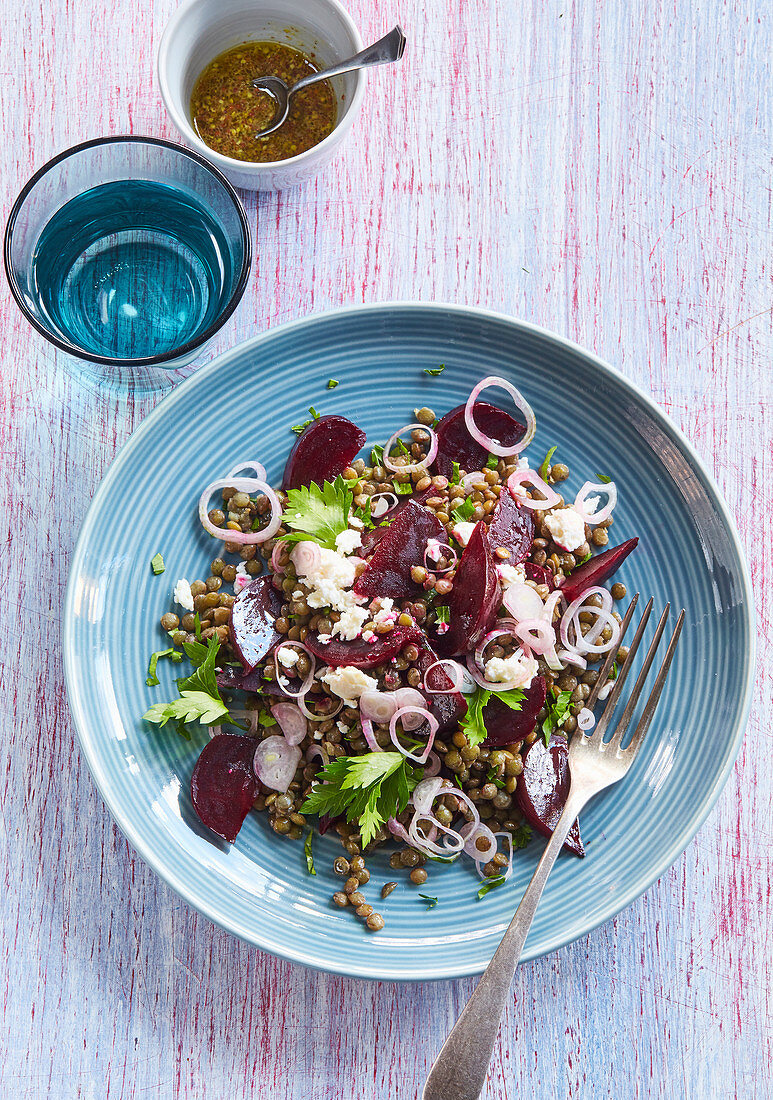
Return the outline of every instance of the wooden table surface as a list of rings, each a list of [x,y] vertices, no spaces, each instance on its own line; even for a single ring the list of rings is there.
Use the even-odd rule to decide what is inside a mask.
[[[241,308],[207,356],[273,324],[333,306],[398,298],[451,301],[499,309],[563,333],[608,359],[653,396],[687,434],[720,482],[749,553],[756,594],[761,652],[754,709],[744,747],[721,801],[685,854],[645,896],[591,936],[519,970],[490,1075],[487,1098],[769,1097],[773,1044],[770,857],[773,756],[771,698],[773,338],[771,176],[771,8],[760,0],[588,0],[476,0],[401,0],[395,5],[349,0],[364,37],[376,38],[398,17],[410,40],[401,68],[372,76],[361,119],[338,161],[313,184],[281,195],[244,196],[255,240],[255,269]],[[309,972],[239,943],[188,908],[139,861],[110,820],[77,750],[63,687],[59,634],[66,575],[82,514],[118,448],[161,394],[84,385],[24,322],[3,285],[0,337],[0,552],[2,556],[0,861],[0,1095],[17,1100],[183,1098],[193,1100],[414,1100],[436,1051],[473,985],[470,980],[419,987],[352,981]],[[3,5],[0,121],[5,211],[24,180],[54,153],[87,137],[128,131],[174,137],[159,97],[153,57],[174,0],[109,3],[92,0],[12,0]]]

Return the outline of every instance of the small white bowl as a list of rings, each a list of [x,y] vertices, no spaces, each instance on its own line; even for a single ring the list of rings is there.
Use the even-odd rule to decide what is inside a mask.
[[[365,80],[363,69],[334,78],[331,82],[338,101],[338,119],[334,130],[316,146],[288,160],[260,163],[242,161],[225,156],[208,147],[197,134],[190,119],[189,106],[195,82],[206,66],[220,53],[248,41],[272,40],[286,43],[312,55],[322,69],[359,52],[364,47],[358,29],[338,0],[186,0],[175,12],[165,30],[158,51],[158,75],[162,97],[171,118],[184,140],[221,170],[235,186],[250,190],[280,190],[308,181],[330,161],[349,132],[363,99]]]

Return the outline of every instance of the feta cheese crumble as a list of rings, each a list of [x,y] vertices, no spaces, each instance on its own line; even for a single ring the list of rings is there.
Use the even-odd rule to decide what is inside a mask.
[[[293,667],[297,664],[300,655],[298,651],[289,647],[283,646],[278,649],[277,656],[279,663],[284,667],[289,669]]]
[[[175,585],[174,594],[174,601],[191,613],[194,609],[194,602],[190,584],[185,578],[180,578]]]
[[[508,658],[490,658],[485,665],[485,676],[490,681],[500,683],[512,683],[514,687],[525,689],[529,687],[538,670],[537,660],[527,656],[522,650],[518,650]]]
[[[343,666],[329,669],[320,676],[321,680],[328,685],[332,692],[344,701],[345,705],[352,707],[356,705],[362,693],[367,690],[378,690],[378,681],[373,677],[369,676],[360,669],[349,666]]]
[[[247,571],[245,562],[241,561],[236,568],[236,574],[234,582],[234,592],[237,594],[250,583],[251,579]]]
[[[555,543],[568,552],[572,552],[579,548],[586,540],[585,535],[585,523],[579,513],[572,507],[566,507],[554,511],[545,516],[545,523]]]
[[[514,566],[506,564],[502,564],[497,567],[497,569],[502,585],[505,589],[514,584],[525,584],[526,576],[523,566]]]
[[[363,624],[369,618],[369,613],[366,608],[351,606],[340,612],[340,620],[332,625],[332,635],[338,635],[344,640],[350,641],[356,639],[361,632]]]
[[[467,545],[477,523],[463,521],[456,524],[453,529],[454,536],[463,547]]]
[[[354,530],[345,530],[337,535],[335,541],[336,551],[341,554],[346,555],[352,554],[354,550],[362,545],[361,532]]]
[[[305,600],[314,609],[328,607],[340,614],[340,621],[334,624],[332,632],[345,640],[353,640],[360,634],[362,626],[368,617],[368,611],[360,605],[364,602],[364,598],[357,597],[351,589],[355,579],[355,562],[337,551],[319,547],[319,554],[316,567],[300,577],[311,590]],[[358,532],[348,532],[353,536],[359,540]]]

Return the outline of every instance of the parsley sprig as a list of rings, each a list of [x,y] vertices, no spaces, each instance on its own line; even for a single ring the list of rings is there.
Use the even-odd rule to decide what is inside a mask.
[[[519,689],[499,692],[477,687],[475,692],[468,699],[468,709],[460,723],[461,729],[471,746],[476,746],[482,743],[488,736],[484,720],[483,711],[492,696],[502,701],[513,711],[520,711],[524,697],[524,692]]]
[[[332,761],[321,771],[301,809],[302,813],[335,816],[346,815],[347,823],[357,822],[364,847],[373,840],[386,821],[404,810],[412,791],[421,777],[423,771],[411,767],[404,756],[397,752],[377,752],[354,757],[340,757]]]
[[[467,496],[459,504],[455,506],[451,513],[451,519],[454,523],[469,522],[475,519],[475,505],[471,496]]]
[[[336,536],[348,529],[348,521],[353,502],[353,496],[342,477],[338,476],[333,483],[325,481],[322,487],[313,482],[306,486],[288,490],[286,507],[281,522],[290,529],[289,533],[280,537],[289,542],[297,542],[311,540],[328,549],[335,549]]]
[[[571,714],[571,691],[559,691],[555,698],[555,702],[549,707],[547,715],[542,724],[542,729],[546,746],[549,745],[551,734],[566,722]]]
[[[213,635],[206,646],[199,642],[185,643],[186,654],[195,662],[200,658],[198,666],[190,676],[178,679],[177,684],[181,697],[168,703],[155,703],[143,716],[144,720],[162,727],[170,720],[185,723],[197,720],[203,725],[213,725],[230,719],[229,711],[222,699],[217,685],[215,668],[219,649],[219,640]]]
[[[479,901],[488,893],[492,890],[499,887],[505,883],[505,878],[504,875],[489,879],[477,890],[477,897]]]

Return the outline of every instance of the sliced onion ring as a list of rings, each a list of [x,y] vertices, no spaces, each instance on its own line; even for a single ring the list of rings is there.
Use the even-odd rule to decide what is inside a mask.
[[[412,423],[397,430],[385,444],[382,462],[387,469],[394,473],[406,474],[427,468],[433,463],[437,455],[438,447],[437,435],[433,429],[420,423]],[[390,454],[392,448],[403,433],[417,429],[426,432],[430,438],[430,445],[426,456],[421,462],[404,465],[397,465],[393,463]]]
[[[484,663],[483,657],[485,650],[489,644],[498,638],[507,635],[512,637],[515,633],[517,627],[517,623],[511,620],[501,619],[499,621],[500,625],[487,633],[477,647],[474,654],[475,663],[481,671]]]
[[[576,717],[577,725],[580,730],[585,731],[592,729],[595,725],[595,717],[593,713],[590,709],[583,707],[577,715]]]
[[[508,862],[506,870],[504,872],[504,878],[506,882],[512,874],[513,854],[513,847],[512,834],[506,831],[498,831],[493,833],[494,839],[503,838],[508,846]],[[480,862],[476,862],[476,867],[479,877],[485,880],[489,877],[485,873],[482,869]]]
[[[309,709],[306,703],[306,692],[297,696],[297,704],[300,709],[307,718],[312,721],[323,721],[333,718],[342,710],[344,705],[343,700],[339,699],[337,705],[334,710],[326,711],[320,714],[315,713]]]
[[[516,627],[516,633],[519,639],[534,653],[541,655],[547,654],[549,650],[554,649],[556,638],[554,628],[543,618],[534,618],[521,620]]]
[[[417,785],[412,794],[411,801],[415,809],[422,812],[429,811],[434,800],[441,792],[451,791],[451,784],[441,777],[422,779]]]
[[[530,469],[516,470],[507,480],[507,488],[520,505],[530,509],[542,511],[555,507],[561,500],[560,495],[554,490],[540,477],[538,473]],[[544,499],[535,499],[528,497],[522,489],[523,485],[530,485],[544,495]]]
[[[441,767],[441,763],[439,755],[432,750],[429,754],[427,763],[424,770],[424,775],[429,778],[436,776],[439,772]]]
[[[377,519],[382,517],[398,504],[398,498],[396,494],[388,491],[374,494],[370,499],[371,503],[371,518]],[[379,505],[377,510],[376,504],[377,500]],[[383,501],[384,507],[380,506]]]
[[[398,700],[395,692],[385,692],[375,689],[366,689],[360,697],[359,702],[361,719],[382,724],[388,723],[398,706]]]
[[[256,479],[263,481],[267,480],[266,468],[259,462],[251,460],[246,461],[238,463],[230,470],[227,476],[231,478],[241,475],[246,471],[251,471]]]
[[[502,597],[503,605],[516,621],[544,617],[545,605],[541,598],[533,587],[525,583],[516,582],[507,586]]]
[[[320,563],[321,553],[319,544],[309,540],[305,540],[297,543],[289,555],[292,562],[298,575],[306,575],[314,571]]]
[[[368,745],[369,749],[373,752],[382,752],[383,750],[376,740],[374,729],[371,720],[367,718],[361,717],[361,725],[364,737]]]
[[[497,850],[497,842],[491,829],[483,822],[479,821],[478,823],[472,822],[462,827],[460,833],[465,839],[464,852],[477,863],[487,862],[493,858]],[[487,840],[487,846],[483,851],[477,847],[477,843],[480,838]]]
[[[282,692],[290,698],[300,698],[308,692],[313,681],[316,665],[316,658],[303,643],[284,639],[276,647],[274,651],[274,664],[277,684]],[[309,670],[297,691],[291,691],[281,683],[280,677],[287,679],[287,670],[280,666],[279,655],[279,650],[285,648],[297,649],[306,654],[310,662]]]
[[[422,707],[406,706],[398,709],[391,718],[389,727],[390,737],[395,747],[409,759],[419,764],[424,764],[428,759],[439,725],[438,720],[427,710]],[[402,717],[408,714],[419,715],[421,725],[425,720],[429,725],[429,734],[425,749],[422,754],[418,756],[410,752],[401,745],[398,739],[396,724]],[[403,731],[405,727],[403,722]]]
[[[425,694],[450,694],[462,691],[465,679],[468,675],[465,669],[456,661],[449,659],[438,659],[428,666],[424,674],[423,682]],[[438,668],[451,680],[451,685],[446,688],[434,688],[429,685],[429,678],[431,673]],[[446,672],[446,668],[450,669],[450,672]]]
[[[429,540],[424,553],[424,564],[426,571],[441,574],[455,569],[458,563],[458,555],[455,549],[448,544],[441,543],[436,540]],[[440,569],[435,564],[441,556],[450,559],[449,564]],[[437,556],[432,557],[432,551],[436,549],[438,551]]]
[[[398,689],[393,693],[398,707],[403,708],[410,707],[424,709],[426,708],[426,701],[424,695],[418,689],[406,686]],[[423,719],[417,715],[407,716],[401,722],[403,728],[407,733],[419,727],[422,723]]]
[[[299,746],[289,744],[285,737],[278,735],[271,735],[257,745],[254,758],[254,771],[263,785],[281,793],[285,793],[293,779],[302,755]]]
[[[296,745],[302,742],[308,731],[307,719],[296,704],[288,702],[279,702],[270,708],[270,712],[279,725],[286,739],[290,745]]]
[[[203,491],[199,500],[198,511],[201,524],[209,533],[220,540],[243,545],[256,545],[264,542],[275,534],[281,523],[282,507],[275,492],[263,479],[251,478],[229,478],[213,481]],[[215,526],[208,517],[208,504],[214,493],[225,488],[233,488],[246,494],[261,493],[267,497],[271,506],[271,516],[266,527],[258,531],[243,532]]]
[[[536,429],[536,419],[533,411],[523,396],[507,379],[497,376],[488,376],[476,385],[470,394],[465,407],[465,423],[468,431],[477,442],[491,453],[500,457],[504,457],[519,453],[525,449],[533,439]],[[503,446],[500,442],[485,435],[475,424],[473,412],[475,403],[482,392],[490,387],[502,389],[509,394],[517,408],[523,413],[526,420],[526,431],[518,443],[509,447]]]
[[[322,761],[324,768],[329,764],[329,758],[325,749],[319,743],[312,743],[306,751],[306,760],[310,763],[318,755]]]
[[[271,557],[271,567],[274,573],[280,575],[286,573],[286,566],[279,560],[286,551],[286,545],[282,540],[278,540],[274,546]]]
[[[581,488],[578,493],[573,506],[587,525],[598,525],[609,517],[617,503],[617,488],[615,482],[603,483],[595,483],[588,481]],[[585,507],[585,500],[591,492],[607,496],[607,503],[596,512],[588,512]]]
[[[460,485],[467,493],[472,489],[486,486],[485,474],[481,471],[474,471],[466,474],[461,480]]]

